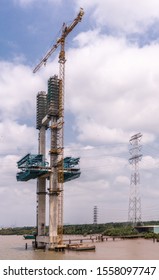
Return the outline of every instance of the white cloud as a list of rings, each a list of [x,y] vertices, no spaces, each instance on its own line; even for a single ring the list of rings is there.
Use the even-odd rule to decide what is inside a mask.
[[[0,64],[1,71],[0,76],[0,82],[1,102],[0,106],[1,114],[0,116],[1,120],[8,119],[17,120],[19,121],[28,118],[36,114],[35,113],[36,95],[39,90],[39,88],[43,89],[44,85],[43,81],[38,76],[34,76],[31,68],[22,64],[17,63],[13,63],[1,61]]]
[[[141,162],[141,169],[147,170],[150,171],[152,169],[158,169],[159,167],[159,158],[154,158],[151,156],[144,156]]]
[[[126,145],[113,145],[113,144],[102,146],[81,146],[76,144],[70,146],[66,150],[69,155],[76,156],[80,155],[81,159],[80,158],[81,177],[77,180],[65,184],[64,198],[64,208],[65,222],[67,222],[70,217],[73,222],[77,224],[77,217],[75,213],[80,212],[81,214],[78,221],[80,223],[87,223],[92,221],[93,205],[99,205],[99,222],[104,222],[113,220],[114,222],[116,212],[116,220],[127,220],[127,207],[129,184],[129,180],[126,181],[125,177],[130,175],[128,160],[122,157],[121,153],[126,151],[128,153]],[[71,209],[68,207],[71,200]],[[116,200],[118,198],[118,202],[115,206]],[[114,209],[114,214],[112,215],[112,209]],[[111,213],[110,215],[105,214],[107,213]],[[121,209],[124,209],[123,213]]]
[[[129,178],[125,176],[117,176],[115,180],[115,182],[119,187],[119,184],[126,185],[124,186],[129,186],[130,182],[130,178]]]
[[[37,143],[36,119],[36,95],[39,90],[45,90],[46,86],[43,79],[40,75],[32,75],[32,69],[19,63],[13,63],[1,61],[0,64],[1,69],[0,78],[0,91],[1,95],[0,110],[0,134],[1,154],[6,155],[12,154],[12,155],[20,153],[34,149],[35,150]]]
[[[83,0],[79,0],[75,2],[78,6],[82,6],[87,13],[90,9],[93,14],[93,18],[96,23],[100,26],[104,26],[108,29],[114,30],[126,33],[140,33],[144,32],[153,24],[159,20],[159,4],[158,0],[151,0],[153,1],[145,0],[133,0],[135,1],[127,0],[86,0],[88,1]]]
[[[21,125],[17,123],[10,120],[8,120],[0,123],[0,140],[1,150],[1,154],[5,155],[8,154],[20,154],[27,152],[28,154],[29,150],[33,150],[35,151],[37,139],[37,135],[36,131],[34,127],[29,127],[25,124]]]
[[[0,188],[1,197],[0,210],[1,214],[0,227],[11,226],[27,226],[25,225],[35,226],[36,220],[35,207],[36,197],[36,193],[34,185],[30,182],[28,183],[30,184],[15,182],[17,181],[10,178],[12,177],[8,177],[8,181],[12,179],[12,184],[11,184],[7,187],[6,185],[4,188]],[[27,211],[25,211],[25,210],[27,206]]]
[[[153,44],[139,48],[136,44],[131,44],[126,40],[112,37],[102,36],[95,31],[95,40],[89,42],[89,34],[92,39],[92,33],[82,34],[76,38],[82,43],[80,50],[73,50],[68,53],[67,72],[66,76],[67,86],[66,96],[67,100],[66,107],[74,113],[80,140],[87,141],[107,142],[108,141],[127,141],[133,132],[140,132],[146,135],[148,141],[152,141],[159,132],[157,124],[157,120],[159,117],[158,102],[159,104],[159,97],[158,93],[159,83],[158,67],[156,63],[156,58],[159,54],[159,48],[158,44]]]

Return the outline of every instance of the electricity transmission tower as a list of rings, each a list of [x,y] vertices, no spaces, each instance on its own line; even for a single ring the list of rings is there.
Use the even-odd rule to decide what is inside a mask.
[[[131,157],[129,158],[129,162],[132,167],[132,170],[130,182],[130,187],[129,204],[128,217],[128,221],[132,223],[134,225],[141,223],[141,200],[139,186],[140,182],[139,165],[140,160],[141,162],[142,155],[140,152],[142,148],[141,144],[140,146],[141,137],[142,139],[142,135],[141,133],[137,133],[130,138],[130,142],[129,140],[131,146],[129,150]]]
[[[97,224],[98,216],[98,210],[97,206],[94,206],[93,213],[93,224]]]

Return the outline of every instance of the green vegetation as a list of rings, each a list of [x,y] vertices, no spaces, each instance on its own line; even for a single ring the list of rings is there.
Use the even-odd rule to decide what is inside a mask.
[[[145,233],[144,237],[147,239],[153,238],[157,238],[158,234],[156,234],[152,232],[148,232],[146,233]]]
[[[0,235],[19,235],[30,234],[34,234],[36,232],[36,228],[34,227],[17,227],[13,228],[9,227],[11,228],[1,228],[0,231]]]
[[[93,234],[101,234],[109,236],[117,236],[134,235],[139,233],[131,226],[126,223],[108,223],[106,224],[99,224],[95,225],[93,224],[75,225],[70,225],[64,226],[64,234],[78,234],[82,235]]]
[[[102,232],[106,229],[106,225],[108,224],[96,224],[98,225],[90,224],[83,224],[81,225],[65,225],[64,228],[64,234],[69,235],[69,234],[73,235],[76,234],[74,235],[78,234],[80,235],[95,234],[99,234],[104,233]]]
[[[149,233],[145,233],[144,237],[147,239],[156,239],[158,243],[159,241],[159,233],[147,232]]]
[[[103,233],[104,235],[109,236],[131,236],[138,235],[138,231],[131,226],[129,225],[127,226],[111,227],[107,228]]]
[[[131,225],[125,222],[126,223],[114,223],[96,224],[91,224],[71,225],[64,225],[63,229],[63,233],[66,235],[85,235],[83,236],[94,234],[101,234],[107,236],[122,236],[120,237],[129,236],[141,236],[135,228]],[[0,229],[0,235],[18,235],[31,234],[35,234],[36,232],[36,227],[17,227],[13,228],[9,227],[11,228],[4,228]],[[151,233],[144,233],[145,238],[155,238],[159,241],[159,234],[155,234],[150,232]],[[151,224],[159,225],[159,221],[151,221],[149,222],[144,222],[144,225],[153,225]],[[46,227],[46,232],[48,232],[48,227]]]

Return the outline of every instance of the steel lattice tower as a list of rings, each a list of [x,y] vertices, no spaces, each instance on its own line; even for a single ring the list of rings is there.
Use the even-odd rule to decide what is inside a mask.
[[[94,206],[93,213],[93,224],[97,224],[98,216],[98,210],[97,206]]]
[[[129,163],[131,164],[132,168],[132,170],[130,182],[130,189],[129,204],[128,217],[128,221],[135,225],[141,222],[141,201],[139,184],[140,184],[139,164],[140,160],[141,162],[142,155],[140,152],[142,147],[140,144],[141,139],[143,134],[139,133],[132,136],[129,141],[131,146],[129,150],[131,156],[129,159]]]

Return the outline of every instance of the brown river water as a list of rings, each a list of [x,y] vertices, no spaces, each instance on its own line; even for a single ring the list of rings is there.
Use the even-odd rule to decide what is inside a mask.
[[[65,250],[65,252],[60,252],[37,250],[32,249],[32,240],[24,240],[22,236],[0,236],[0,260],[159,260],[159,242],[153,242],[153,240],[146,240],[141,238],[137,239],[123,240],[110,240],[102,242],[95,242],[96,250],[94,251],[86,251],[82,252],[72,251]],[[28,249],[26,251],[25,247],[26,241]],[[74,238],[72,236],[68,238]]]

